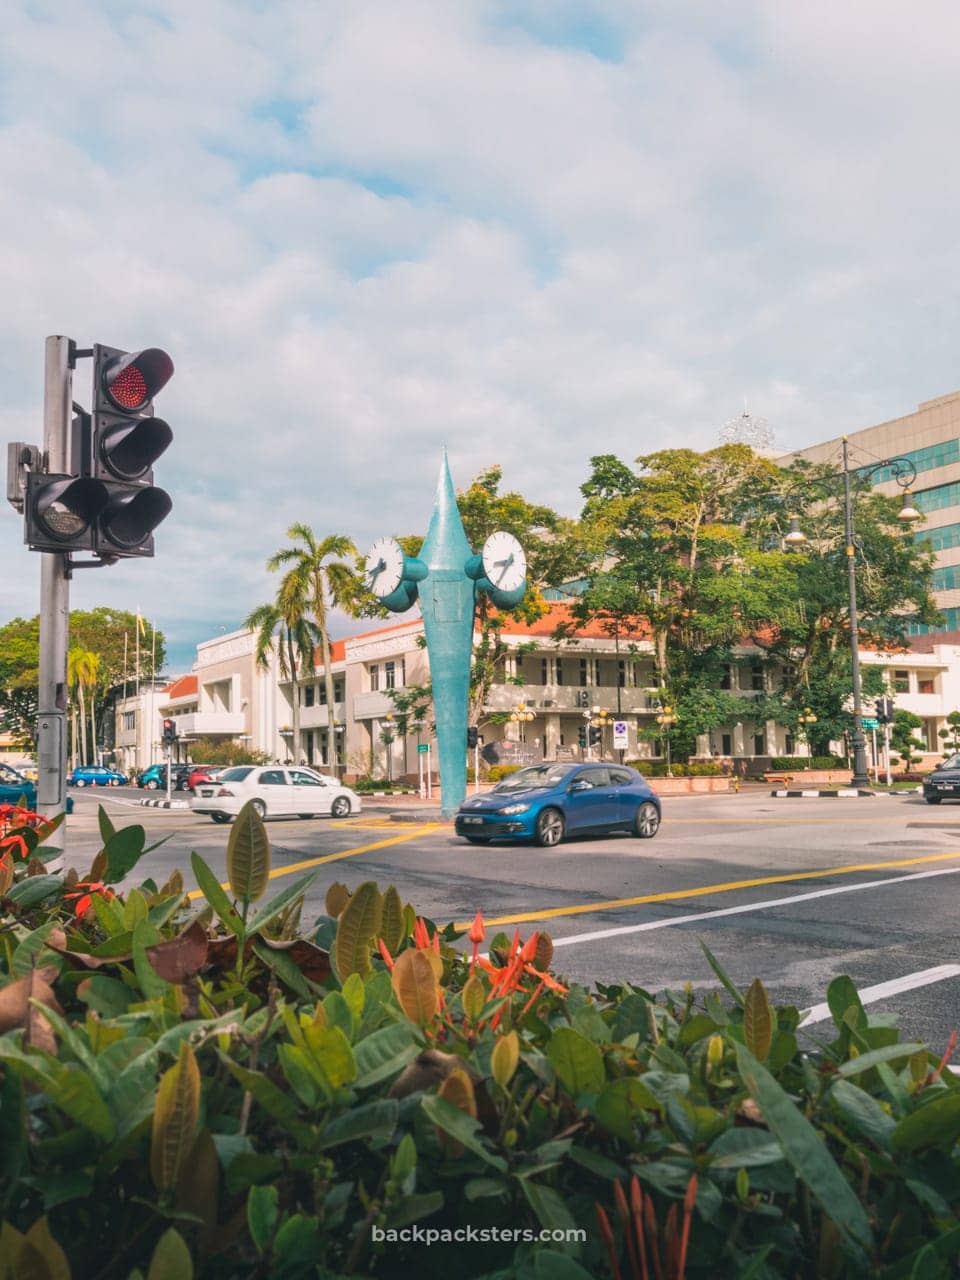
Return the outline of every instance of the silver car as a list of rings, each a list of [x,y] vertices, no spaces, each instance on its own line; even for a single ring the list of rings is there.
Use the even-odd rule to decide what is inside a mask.
[[[361,799],[356,793],[336,780],[305,767],[237,766],[226,769],[215,780],[198,782],[191,805],[195,812],[209,814],[214,822],[223,823],[230,821],[247,801],[252,800],[261,817],[288,816],[310,817],[319,814],[342,818],[361,812]]]

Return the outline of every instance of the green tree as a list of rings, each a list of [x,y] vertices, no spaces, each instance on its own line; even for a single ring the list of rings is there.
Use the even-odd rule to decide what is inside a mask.
[[[920,761],[924,745],[915,738],[914,731],[922,726],[924,722],[922,717],[906,710],[897,709],[891,731],[891,747],[897,752],[904,767],[909,770],[911,765]]]
[[[73,729],[73,764],[95,763],[96,749],[95,693],[100,672],[101,660],[97,654],[79,647],[72,647],[67,654],[67,682],[71,697]],[[86,703],[89,696],[90,703],[90,735],[88,739],[86,728]]]
[[[955,710],[946,716],[947,725],[938,731],[938,736],[942,739],[945,757],[960,752],[960,711]]]
[[[801,460],[778,472],[775,495],[748,489],[743,496],[743,520],[758,546],[768,546],[786,534],[790,512],[798,512],[807,541],[784,561],[793,583],[789,607],[771,616],[768,653],[782,668],[785,723],[793,723],[802,705],[809,705],[819,717],[811,735],[815,754],[826,754],[830,740],[839,738],[851,725],[852,680],[847,556],[842,495],[835,469]],[[911,623],[936,623],[941,617],[930,592],[934,557],[922,539],[912,536],[898,519],[899,501],[874,492],[865,477],[851,476],[860,646],[890,648],[904,645]],[[865,699],[884,692],[879,668],[863,667],[862,688]]]
[[[301,745],[299,688],[297,683],[298,663],[305,667],[313,663],[314,631],[300,601],[288,589],[286,575],[278,588],[276,601],[256,607],[245,619],[244,626],[256,632],[255,653],[255,664],[263,670],[269,667],[270,657],[276,646],[280,676],[292,682],[292,750],[293,761],[299,762]]]
[[[679,759],[694,751],[696,735],[739,719],[767,719],[780,703],[764,695],[743,697],[722,688],[725,667],[735,646],[766,631],[770,619],[788,610],[796,596],[783,551],[758,545],[741,521],[747,491],[774,485],[779,469],[743,445],[726,445],[702,454],[689,450],[667,450],[637,458],[637,473],[610,454],[591,458],[591,476],[580,489],[584,497],[582,544],[593,548],[594,563],[589,582],[573,609],[581,622],[599,615],[622,634],[644,632],[652,642],[657,685],[678,719],[671,738]]]
[[[326,734],[328,765],[335,767],[337,759],[334,690],[329,629],[329,609],[338,607],[356,617],[366,592],[363,581],[357,567],[357,551],[352,541],[344,535],[331,535],[318,540],[309,526],[296,522],[286,533],[294,545],[279,550],[267,563],[272,571],[288,566],[284,580],[285,588],[293,607],[311,615],[321,652],[328,719]],[[340,557],[353,556],[353,564],[347,564]],[[294,701],[298,704],[299,692],[294,683]],[[295,758],[299,760],[299,744],[295,750]]]

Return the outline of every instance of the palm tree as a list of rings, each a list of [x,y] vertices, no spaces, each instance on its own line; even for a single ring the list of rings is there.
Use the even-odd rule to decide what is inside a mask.
[[[363,591],[363,583],[355,566],[329,557],[358,556],[354,543],[345,535],[330,535],[318,541],[309,525],[297,523],[288,528],[287,535],[295,544],[277,552],[267,564],[272,571],[289,564],[288,577],[292,594],[312,615],[320,645],[328,719],[327,730],[327,763],[334,769],[337,761],[334,692],[328,624],[328,607],[339,607],[352,616],[357,616],[359,600]]]
[[[93,652],[76,647],[68,650],[67,669],[68,684],[74,692],[77,700],[72,709],[74,763],[92,763],[88,750],[85,703],[85,691],[94,689],[99,675],[100,657]],[[91,728],[95,730],[93,699],[91,696]],[[79,707],[79,742],[78,737],[77,711]],[[80,749],[81,760],[77,760],[78,744]],[[95,748],[95,739],[90,746]]]
[[[292,680],[292,753],[295,763],[300,761],[300,705],[297,678],[297,659],[303,666],[312,662],[315,633],[302,605],[290,589],[289,575],[284,576],[275,601],[255,608],[246,618],[244,625],[257,633],[255,660],[258,667],[267,668],[276,637],[279,631],[278,660],[281,677]]]

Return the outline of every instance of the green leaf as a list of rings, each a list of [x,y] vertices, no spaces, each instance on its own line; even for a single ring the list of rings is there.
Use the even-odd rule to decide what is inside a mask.
[[[114,1122],[108,1107],[91,1078],[83,1067],[72,1063],[56,1066],[53,1081],[47,1090],[52,1102],[94,1136],[105,1142],[112,1141],[115,1131]]]
[[[160,1238],[153,1253],[147,1275],[146,1280],[192,1280],[194,1273],[190,1252],[182,1237],[174,1227],[169,1227]]]
[[[710,1167],[716,1169],[732,1169],[762,1166],[784,1160],[784,1153],[778,1142],[766,1130],[749,1128],[733,1128],[725,1131],[709,1146]]]
[[[63,891],[63,878],[58,875],[39,875],[25,878],[10,888],[6,895],[7,899],[26,910],[34,907],[48,898],[61,895]]]
[[[883,1063],[900,1058],[906,1059],[913,1053],[926,1047],[922,1044],[914,1042],[910,1043],[889,1045],[863,1053],[840,1064],[835,1073],[842,1078],[853,1077]]]
[[[251,1237],[258,1251],[262,1256],[267,1250],[277,1225],[278,1213],[278,1189],[274,1186],[254,1186],[249,1189],[247,1204],[247,1219]]]
[[[103,878],[106,883],[114,884],[124,879],[135,866],[143,855],[146,838],[145,830],[139,823],[116,831],[105,844],[104,849],[107,863]]]
[[[431,1121],[451,1137],[492,1166],[502,1172],[506,1171],[507,1165],[504,1159],[488,1150],[481,1140],[477,1132],[480,1127],[479,1121],[470,1116],[458,1107],[435,1094],[425,1094],[421,1099],[421,1107]]]
[[[371,972],[370,954],[380,929],[382,914],[382,899],[375,882],[363,882],[354,892],[339,918],[334,948],[334,958],[338,975],[343,982],[354,971],[364,977]]]
[[[897,1123],[870,1094],[852,1084],[847,1080],[837,1080],[828,1094],[828,1099],[859,1138],[866,1138],[884,1151],[890,1151],[890,1140]]]
[[[779,1141],[788,1162],[818,1201],[825,1212],[852,1241],[869,1252],[873,1246],[872,1232],[864,1209],[819,1134],[763,1065],[757,1061],[745,1046],[734,1042],[741,1077],[750,1094],[759,1105],[769,1128]]]
[[[163,998],[170,985],[156,973],[146,954],[147,948],[155,945],[162,939],[159,931],[146,920],[142,920],[133,931],[132,947],[134,968],[139,986],[146,999]]]
[[[291,903],[304,894],[309,887],[319,875],[319,871],[313,871],[291,883],[261,908],[248,923],[248,933],[252,934],[264,928],[275,916],[279,914]]]
[[[226,853],[227,876],[234,899],[249,902],[256,901],[261,897],[268,883],[270,867],[270,847],[264,823],[254,804],[253,800],[244,803],[231,826]]]
[[[319,1070],[309,1057],[306,1050],[298,1046],[284,1043],[278,1046],[277,1053],[279,1064],[290,1086],[302,1104],[309,1109],[315,1109],[322,1098],[329,1098],[329,1091],[326,1086],[326,1081],[318,1081]]]
[[[960,1135],[960,1092],[949,1091],[920,1106],[898,1122],[891,1136],[891,1148],[894,1153],[907,1153],[934,1146],[948,1150]]]
[[[310,1131],[300,1120],[296,1103],[263,1074],[243,1067],[221,1052],[218,1056],[230,1072],[272,1118],[278,1121],[300,1140],[302,1146]]]
[[[852,1025],[862,1032],[867,1026],[867,1016],[854,983],[847,975],[839,975],[830,982],[827,994],[827,1002],[834,1022],[841,1033]],[[851,1007],[855,1011],[853,1024],[846,1020],[846,1014]]]
[[[111,819],[101,803],[98,807],[98,822],[102,844],[105,846],[116,833],[116,829]]]
[[[542,1226],[548,1230],[568,1231],[573,1232],[578,1225],[560,1194],[556,1191],[544,1185],[524,1179],[521,1185],[527,1200]]]
[[[321,1069],[324,1077],[333,1089],[337,1089],[354,1080],[356,1076],[356,1062],[349,1041],[339,1027],[309,1025],[303,1029],[304,1040],[311,1056]]]
[[[319,1147],[324,1150],[352,1141],[359,1140],[379,1146],[386,1144],[392,1136],[398,1122],[399,1105],[396,1099],[382,1099],[356,1106],[331,1120],[325,1125],[320,1134]]]
[[[584,1093],[595,1093],[602,1089],[606,1080],[602,1054],[597,1045],[570,1027],[561,1027],[553,1033],[546,1049],[546,1056],[553,1066],[562,1085],[574,1099]]]
[[[48,963],[59,970],[64,963],[62,957],[46,948],[46,942],[51,932],[58,924],[57,919],[50,919],[38,928],[29,933],[19,942],[14,951],[11,966],[11,973],[17,977],[27,976],[34,968],[41,967]]]
[[[720,964],[707,945],[702,939],[697,939],[713,971],[724,987],[739,1006],[744,1007],[744,998]]]
[[[413,1038],[412,1031],[408,1023],[397,1023],[382,1028],[370,1034],[356,1044],[353,1051],[357,1069],[357,1076],[353,1083],[355,1088],[367,1088],[396,1074],[420,1053],[420,1046]]]
[[[762,1062],[768,1057],[773,1037],[774,1017],[764,985],[759,978],[755,978],[748,989],[744,1002],[744,1037],[746,1046],[753,1056]]]
[[[265,966],[273,971],[288,988],[309,1001],[312,997],[310,985],[297,965],[285,951],[272,949],[259,939],[253,942],[253,951]]]
[[[436,1213],[443,1207],[444,1201],[443,1193],[439,1191],[417,1194],[407,1194],[388,1211],[386,1226],[390,1229],[398,1229]]]
[[[357,972],[348,976],[344,982],[340,994],[348,1007],[352,1018],[352,1030],[350,1036],[351,1041],[361,1019],[366,996],[366,988],[363,980]]]
[[[244,936],[244,927],[239,915],[231,904],[225,892],[209,866],[197,853],[193,852],[191,856],[191,866],[199,887],[207,901],[226,928],[238,936]]]
[[[660,1112],[660,1105],[652,1093],[635,1077],[625,1077],[608,1084],[597,1096],[594,1108],[596,1119],[608,1131],[624,1141],[631,1142],[634,1137],[634,1127],[644,1110]]]

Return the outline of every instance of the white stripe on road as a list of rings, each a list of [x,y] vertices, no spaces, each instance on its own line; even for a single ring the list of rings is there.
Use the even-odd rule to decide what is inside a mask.
[[[554,948],[601,940],[636,933],[683,925],[724,917],[784,907],[819,898],[939,876],[960,873],[960,868],[944,868],[877,880],[837,886],[825,889],[700,913],[684,915],[556,938],[552,938]]]
[[[945,964],[864,988],[858,992],[862,1004],[879,1001],[905,992],[960,976],[960,964]],[[828,1004],[823,1003],[814,1006],[803,1013],[799,1026],[805,1027],[831,1019],[832,1015]]]

